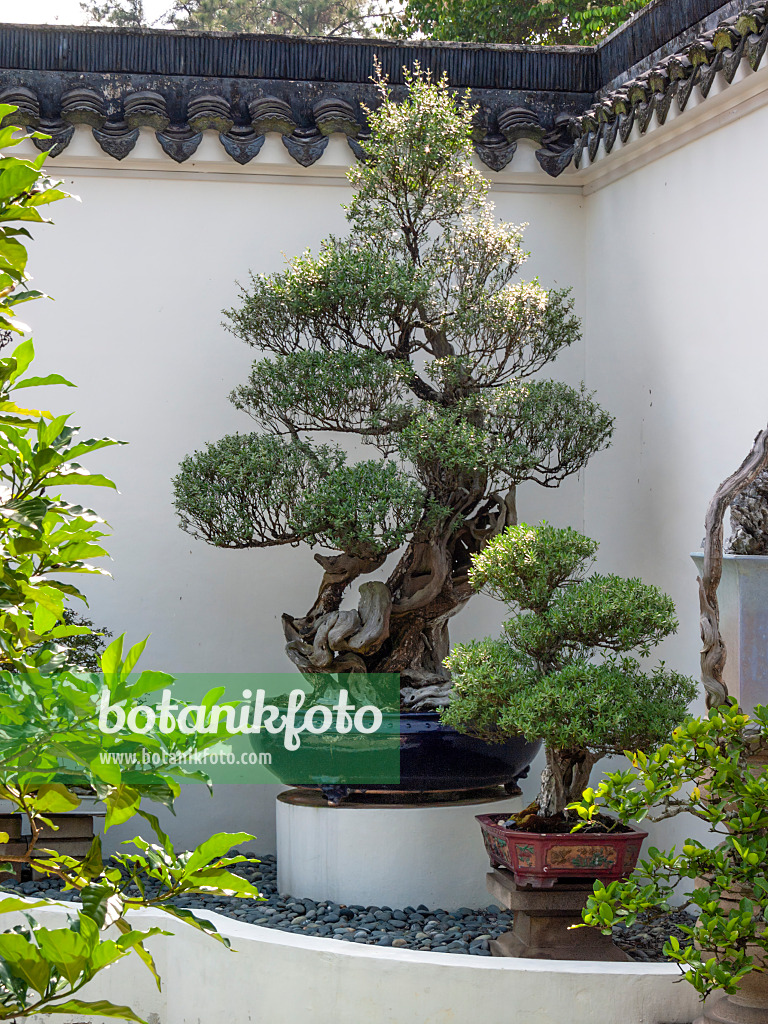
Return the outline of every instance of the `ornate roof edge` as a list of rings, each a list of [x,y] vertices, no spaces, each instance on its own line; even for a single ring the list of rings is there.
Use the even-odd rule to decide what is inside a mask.
[[[602,142],[606,153],[610,153],[618,140],[625,144],[636,125],[644,135],[655,120],[658,125],[664,125],[674,104],[680,113],[684,112],[695,89],[706,100],[718,73],[726,85],[731,85],[742,62],[753,72],[757,70],[768,48],[768,0],[760,0],[743,8],[740,14],[723,19],[716,27],[699,35],[685,46],[624,83],[617,89],[600,96],[584,113],[560,123],[559,137],[550,141],[547,151],[540,149],[536,155],[547,173],[560,174],[571,162],[579,169],[586,151],[592,163]]]
[[[194,77],[261,78],[296,81],[366,83],[369,79],[374,55],[381,61],[385,74],[394,85],[403,83],[402,69],[418,62],[439,74],[445,71],[456,88],[492,88],[576,92],[594,92],[718,10],[727,0],[654,0],[596,47],[560,46],[552,47],[338,37],[308,37],[129,28],[0,24],[0,68],[14,70],[92,72]]]
[[[0,68],[12,70],[218,78],[367,84],[377,58],[392,85],[403,84],[403,67],[413,68],[416,62],[438,74],[446,73],[454,87],[593,92],[599,87],[594,47],[545,47],[339,37],[303,37],[287,35],[262,35],[176,30],[36,25],[0,25]]]
[[[596,50],[600,90],[609,87],[618,78],[666,47],[677,49],[689,41],[683,37],[690,32],[698,33],[702,24],[722,10],[728,4],[727,0],[653,0],[636,16],[631,18],[600,43]],[[740,6],[744,7],[744,0],[735,0]]]
[[[161,147],[170,158],[181,164],[195,154],[206,130],[216,132],[227,155],[242,165],[257,157],[268,132],[279,133],[290,156],[305,168],[320,159],[332,134],[345,136],[356,157],[362,157],[367,130],[365,108],[379,102],[373,84],[287,82],[279,80],[219,78],[215,80],[147,75],[109,74],[108,89],[101,73],[28,72],[21,81],[18,72],[0,70],[0,101],[17,107],[1,124],[15,124],[50,136],[32,140],[37,148],[56,158],[71,143],[77,125],[88,125],[102,150],[119,161],[128,156],[137,144],[141,128],[153,130]],[[498,172],[510,162],[521,139],[528,139],[540,146],[558,129],[559,119],[576,117],[591,100],[592,95],[485,89],[471,93],[477,107],[474,122],[474,140],[478,154],[488,167]],[[393,92],[405,92],[400,85]]]
[[[755,69],[765,51],[768,0],[752,4],[605,96],[599,90],[601,78],[623,62],[648,55],[723,9],[731,9],[735,0],[656,0],[596,48],[491,46],[457,43],[408,43],[362,39],[316,39],[212,33],[39,26],[0,26],[0,101],[19,107],[4,121],[46,133],[51,138],[33,140],[37,147],[57,157],[72,140],[77,124],[89,125],[102,151],[120,161],[135,147],[141,128],[153,129],[164,152],[180,164],[194,155],[206,130],[215,131],[227,155],[242,165],[258,155],[267,132],[278,132],[291,158],[307,168],[326,150],[329,135],[341,133],[359,158],[367,130],[365,107],[377,103],[370,77],[375,56],[381,60],[396,93],[402,90],[402,67],[418,62],[438,72],[445,71],[458,91],[469,87],[477,107],[474,140],[479,158],[494,172],[508,166],[522,138],[534,142],[539,165],[554,178],[572,164],[579,167],[585,147],[593,157],[602,139],[609,153],[618,135],[625,142],[635,123],[645,132],[654,113],[663,124],[674,98],[682,111],[696,85],[705,96],[720,69],[730,83],[744,55]]]

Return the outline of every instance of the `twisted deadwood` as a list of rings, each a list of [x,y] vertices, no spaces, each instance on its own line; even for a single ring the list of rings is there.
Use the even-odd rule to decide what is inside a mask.
[[[732,534],[727,545],[727,553],[746,555],[768,555],[768,470],[763,470],[755,478],[751,484],[735,497],[730,507],[730,515]]]
[[[354,674],[393,673],[402,676],[401,707],[410,711],[436,710],[449,704],[452,681],[443,663],[449,652],[448,621],[463,608],[474,592],[467,575],[472,555],[506,527],[516,523],[515,489],[511,486],[505,494],[494,493],[466,514],[458,530],[448,527],[428,540],[412,540],[386,582],[370,581],[359,586],[358,609],[340,609],[345,593],[359,577],[377,571],[385,562],[385,555],[365,559],[343,554],[334,556],[314,555],[324,572],[318,595],[310,611],[301,619],[284,613],[282,618],[288,656],[304,675],[341,672]]]
[[[719,486],[709,505],[705,519],[704,560],[702,576],[697,578],[700,604],[700,626],[703,645],[701,656],[702,682],[705,688],[707,708],[715,707],[725,702],[729,692],[722,676],[728,652],[719,629],[719,609],[717,591],[722,574],[723,556],[723,524],[725,512],[731,503],[768,465],[768,426],[756,436],[752,449],[738,469]]]

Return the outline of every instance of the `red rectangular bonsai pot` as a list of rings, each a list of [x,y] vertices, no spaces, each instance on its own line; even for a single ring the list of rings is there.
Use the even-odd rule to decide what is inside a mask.
[[[559,879],[599,879],[606,882],[628,876],[636,865],[642,842],[649,834],[627,825],[630,831],[611,833],[553,833],[549,834],[520,831],[499,826],[491,815],[477,815],[492,867],[503,866],[513,872],[517,884],[549,889]]]

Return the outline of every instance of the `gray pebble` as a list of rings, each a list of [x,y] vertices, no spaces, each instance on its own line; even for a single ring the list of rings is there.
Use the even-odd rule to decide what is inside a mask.
[[[321,901],[277,892],[277,865],[275,856],[262,857],[258,868],[236,865],[235,872],[257,882],[263,900],[258,901],[194,894],[178,900],[180,906],[214,909],[232,918],[290,932],[361,944],[449,953],[455,955],[490,956],[489,941],[510,929],[512,914],[493,905],[475,909],[462,906],[449,912],[441,908],[431,910],[424,904],[400,908],[340,904],[332,900]],[[673,932],[683,943],[685,935],[669,925],[690,924],[692,919],[682,912],[657,922],[639,922],[630,929],[617,925],[613,936],[635,961],[663,962],[662,945]],[[5,883],[6,887],[29,894],[41,893],[58,899],[71,900],[74,894],[60,892],[51,880],[17,884]]]

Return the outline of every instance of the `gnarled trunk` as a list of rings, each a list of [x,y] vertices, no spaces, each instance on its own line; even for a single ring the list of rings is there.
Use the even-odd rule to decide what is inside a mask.
[[[411,543],[386,582],[374,581],[361,584],[357,609],[340,609],[346,590],[360,576],[376,571],[384,563],[384,557],[364,559],[346,555],[314,557],[325,571],[316,600],[303,619],[283,614],[283,625],[288,656],[303,673],[400,673],[402,709],[413,711],[435,710],[448,704],[452,683],[443,662],[450,650],[448,621],[463,608],[474,592],[467,578],[472,556],[506,526],[516,521],[513,489],[506,496],[494,495],[485,500],[456,529],[451,521],[441,533]]]
[[[539,811],[541,815],[547,817],[565,812],[567,805],[579,799],[583,791],[588,785],[592,768],[598,759],[596,755],[582,751],[573,754],[560,752],[546,748],[546,766],[542,774],[541,787],[538,799]]]

